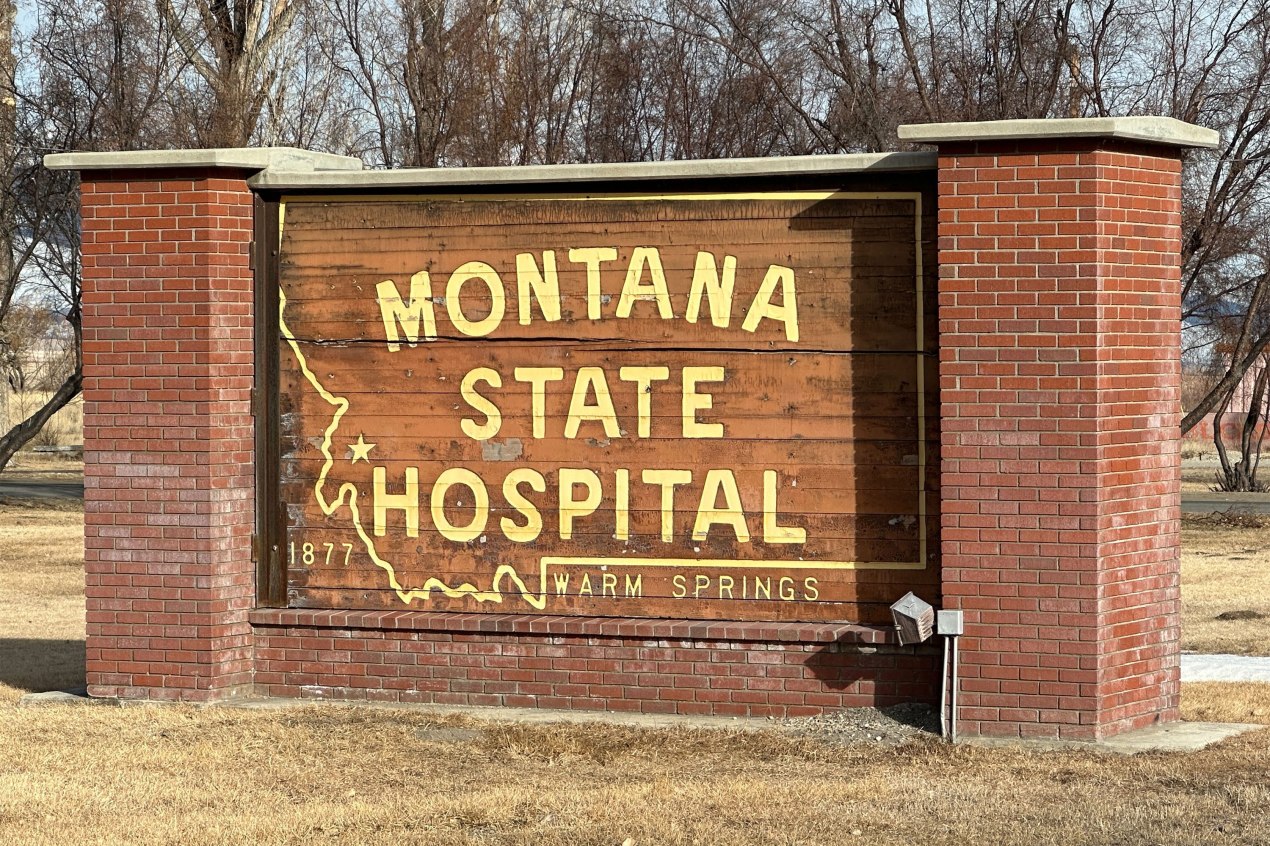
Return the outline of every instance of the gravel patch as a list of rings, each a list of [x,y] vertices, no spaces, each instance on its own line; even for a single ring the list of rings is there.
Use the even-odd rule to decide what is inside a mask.
[[[822,741],[847,745],[862,744],[876,744],[896,746],[922,739],[938,738],[940,734],[940,721],[937,707],[922,703],[905,703],[885,708],[852,708],[814,717],[792,718],[781,721],[782,728],[795,734],[815,738]]]

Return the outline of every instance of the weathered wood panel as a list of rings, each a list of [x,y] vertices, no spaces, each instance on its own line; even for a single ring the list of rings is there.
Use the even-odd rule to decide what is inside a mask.
[[[441,609],[744,619],[877,621],[899,591],[936,585],[932,464],[936,441],[933,285],[923,283],[914,197],[782,194],[650,199],[468,198],[288,202],[281,248],[280,499],[286,509],[289,602],[296,606]]]

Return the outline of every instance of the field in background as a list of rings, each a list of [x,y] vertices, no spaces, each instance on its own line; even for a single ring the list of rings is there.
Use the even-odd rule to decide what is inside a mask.
[[[82,481],[84,471],[82,458],[55,453],[37,453],[27,449],[17,453],[0,474],[0,481],[17,479],[33,481],[55,481],[78,482]]]
[[[1186,492],[1208,492],[1213,490],[1220,464],[1214,445],[1210,442],[1184,442],[1182,448],[1182,490]],[[1270,453],[1262,453],[1258,478],[1263,481],[1270,481]],[[1233,463],[1239,459],[1238,449],[1233,445],[1228,445],[1228,458]]]
[[[682,844],[1012,843],[1017,844],[1264,844],[1266,807],[1270,807],[1270,730],[1237,738],[1199,753],[1114,757],[1088,751],[952,748],[934,739],[898,747],[876,744],[848,746],[773,731],[643,730],[620,726],[508,725],[422,711],[338,707],[255,710],[166,706],[18,708],[21,693],[83,684],[81,512],[0,504],[0,795],[0,842],[8,843],[301,844],[532,844],[536,846]],[[1264,553],[1270,532],[1188,521],[1185,530],[1189,639],[1237,588],[1265,603]],[[1270,685],[1197,684],[1183,686],[1183,708],[1189,719],[1270,723]],[[57,458],[24,463],[22,474],[64,474],[68,463]],[[1249,638],[1251,620],[1230,620],[1210,632]]]
[[[81,394],[57,412],[49,422],[28,446],[66,446],[81,445],[83,441],[83,399]],[[28,417],[39,409],[52,396],[52,391],[23,391],[8,393],[8,414],[11,426]],[[1,391],[8,387],[0,387]]]
[[[1182,491],[1187,492],[1208,492],[1214,488],[1216,468],[1202,467],[1192,467],[1184,465],[1182,472]],[[1270,470],[1270,462],[1268,462],[1266,470]]]

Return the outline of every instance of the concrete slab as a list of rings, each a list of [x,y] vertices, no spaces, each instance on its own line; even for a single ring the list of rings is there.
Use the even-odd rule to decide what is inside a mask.
[[[1189,752],[1201,750],[1211,745],[1246,732],[1267,729],[1265,725],[1253,724],[1198,722],[1176,722],[1153,726],[1116,736],[1100,743],[1110,751],[1122,754],[1136,754],[1142,752]]]
[[[117,704],[117,700],[102,698],[90,698],[85,687],[64,691],[50,691],[30,693],[23,695],[18,702],[19,707],[38,707],[54,705],[99,705],[106,704],[113,705]]]
[[[896,133],[901,140],[924,143],[989,141],[1089,137],[1117,138],[1182,147],[1216,148],[1220,142],[1220,134],[1214,130],[1166,117],[1150,116],[1052,119],[1024,119],[970,122],[958,122],[900,125]]]
[[[537,708],[447,705],[419,703],[363,702],[336,700],[250,697],[223,701],[210,706],[255,710],[281,710],[312,706],[321,703],[347,707],[392,710],[413,710],[448,715],[461,715],[496,723],[552,724],[605,724],[647,728],[702,728],[751,731],[772,730],[782,724],[779,720],[754,717],[729,717],[686,715],[673,715],[594,711],[572,711]]]
[[[271,167],[248,181],[255,189],[287,189],[332,190],[398,188],[449,188],[492,185],[557,185],[566,190],[570,184],[600,182],[640,184],[644,182],[702,178],[763,177],[933,170],[937,167],[937,156],[929,152],[896,152],[873,154],[851,154],[620,163],[600,163],[458,168],[419,168],[350,172],[316,171],[304,173]]]
[[[287,147],[263,147],[259,148],[220,148],[193,150],[122,151],[118,152],[80,152],[51,154],[44,156],[44,165],[51,170],[122,170],[189,167],[214,167],[253,171],[277,168],[292,171],[360,171],[364,164],[357,158]]]
[[[1199,751],[1213,744],[1250,731],[1270,729],[1270,726],[1255,724],[1192,722],[1179,722],[1147,727],[1096,742],[1067,740],[971,737],[959,739],[959,745],[982,747],[1006,747],[1063,751],[1091,751],[1109,754],[1133,755],[1145,752],[1192,752]]]
[[[1181,681],[1186,682],[1216,681],[1223,682],[1270,682],[1270,657],[1248,656],[1224,654],[1182,654],[1181,659]]]
[[[1210,514],[1214,512],[1237,511],[1259,514],[1270,514],[1270,494],[1262,493],[1196,492],[1182,492],[1182,512],[1190,514]]]

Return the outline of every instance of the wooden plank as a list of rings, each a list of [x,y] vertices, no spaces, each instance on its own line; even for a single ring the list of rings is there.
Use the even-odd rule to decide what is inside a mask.
[[[874,602],[823,602],[746,600],[744,605],[738,600],[711,603],[669,599],[603,598],[581,600],[576,597],[553,597],[549,605],[552,614],[615,617],[664,617],[727,621],[739,618],[776,622],[837,622],[847,620],[867,625],[886,625],[890,623],[889,600],[880,599]],[[296,589],[289,593],[289,606],[299,608],[347,608],[371,610],[401,610],[403,605],[394,593],[331,589],[320,590]],[[433,593],[427,600],[427,608],[438,611],[479,612],[498,614],[519,613],[509,602],[474,605],[470,599],[450,599]],[[669,614],[666,608],[672,608],[680,613]]]
[[[791,487],[789,480],[781,480],[775,496],[782,513],[797,514],[807,518],[803,524],[827,530],[857,515],[899,515],[916,513],[918,494],[909,476],[909,486],[860,488],[844,492],[843,487],[857,488],[848,474],[842,474],[837,496],[826,496],[827,487]],[[533,492],[522,482],[518,492],[534,503],[540,512],[547,516],[558,513],[558,469],[541,469],[526,465],[471,465],[451,465],[471,472],[480,478],[491,505],[484,511],[493,519],[520,514],[503,503],[508,488],[504,483],[509,472],[535,471],[543,478],[544,493]],[[619,486],[612,473],[596,471],[594,481],[600,492],[596,508],[570,508],[569,513],[585,511],[601,515],[613,514],[614,496],[620,486],[630,501],[623,509],[635,521],[659,514],[663,485],[641,481],[642,468],[635,468],[627,483]],[[761,516],[766,499],[762,468],[729,470],[738,488],[738,501],[748,516]],[[674,513],[695,517],[707,473],[703,468],[689,469],[693,480],[676,486]],[[447,508],[455,513],[453,520],[470,522],[472,496],[467,486],[457,485],[446,493]],[[371,473],[336,471],[329,476],[328,487],[350,483],[367,492],[367,501],[373,500]],[[406,473],[393,470],[414,465],[387,465],[384,488],[394,496],[404,492]],[[433,487],[440,474],[417,473],[420,508],[428,508]],[[311,484],[285,482],[282,489],[291,496],[300,497],[312,492]],[[574,486],[579,497],[582,493],[580,485]]]
[[[787,497],[793,499],[810,490],[805,496],[823,498],[824,491],[841,491],[845,482],[850,482],[856,493],[887,492],[914,493],[922,487],[922,469],[914,465],[800,465],[787,463],[777,474],[783,503]],[[445,460],[422,461],[406,456],[378,458],[374,466],[385,468],[385,478],[397,486],[412,467],[425,487],[452,466],[473,467],[491,490],[500,490],[509,472],[532,469],[552,480],[567,459],[556,458],[530,459],[523,455],[510,460],[482,461],[478,455],[468,462]],[[640,472],[631,473],[631,465],[597,454],[574,464],[584,464],[605,484],[611,486],[618,472],[625,470],[629,477],[634,502],[656,499],[657,486],[640,482]],[[319,456],[305,459],[284,458],[284,471],[288,478],[304,480],[293,484],[305,485],[321,473],[325,459]],[[761,482],[765,464],[734,460],[730,455],[724,465],[739,478],[745,477],[747,481]],[[336,467],[335,478],[370,477],[371,464],[360,463],[361,473],[354,467]],[[841,513],[841,507],[835,502],[823,505],[828,513]],[[758,497],[759,493],[746,488],[741,502]],[[706,470],[693,474],[700,480]],[[300,495],[304,492],[296,489],[293,494]]]
[[[381,197],[355,201],[297,198],[288,203],[286,211],[287,238],[328,243],[329,233],[346,230],[397,231],[395,235],[418,239],[446,229],[468,226],[489,227],[495,234],[522,226],[545,227],[555,231],[568,231],[572,223],[580,231],[627,232],[635,236],[667,228],[680,233],[693,223],[714,227],[722,221],[742,221],[749,231],[770,222],[807,238],[819,231],[855,228],[876,233],[879,238],[892,238],[897,224],[912,224],[913,200],[908,196],[869,200],[856,198],[748,199],[734,195],[711,200],[678,200],[669,195],[663,203],[615,198],[589,202],[527,197],[484,199],[469,195],[462,198],[427,198]],[[745,243],[746,230],[733,233],[726,243]]]
[[[734,295],[730,298],[730,327],[739,327],[772,264],[796,268],[802,336],[821,336],[828,349],[912,349],[917,307],[913,242],[897,244],[897,233],[911,233],[910,200],[884,201],[892,210],[880,218],[847,214],[836,228],[793,229],[797,216],[779,217],[779,205],[760,201],[675,205],[680,214],[660,220],[649,218],[650,203],[583,204],[541,203],[401,203],[368,211],[353,204],[295,204],[289,208],[284,289],[295,321],[306,326],[309,339],[383,341],[382,315],[374,304],[376,284],[391,279],[401,297],[409,297],[409,278],[418,271],[428,271],[440,337],[463,337],[448,321],[447,284],[454,270],[471,261],[483,261],[498,273],[507,308],[497,338],[619,339],[635,344],[675,341],[678,345],[741,348],[748,342],[782,349],[793,348],[780,325],[764,320],[750,334],[717,327],[707,318],[683,328],[698,253],[713,243],[725,244],[736,260]],[[628,319],[615,318],[635,248],[652,246],[666,275],[668,306],[678,320],[663,320],[654,302],[635,301]],[[547,322],[539,303],[531,298],[525,315],[531,324],[519,326],[517,255],[530,255],[540,271],[546,266],[545,252],[551,252],[559,281],[561,319]],[[585,262],[569,260],[570,248],[610,245],[616,257],[595,266],[599,289],[592,291]],[[476,319],[489,313],[491,301],[482,283],[466,283],[459,288],[463,312]],[[819,201],[794,204],[811,209],[851,210],[860,201]],[[850,286],[849,279],[864,272],[869,275],[869,287]],[[926,309],[933,320],[935,290],[926,291]],[[707,250],[722,267],[724,250]],[[605,319],[587,319],[593,306]],[[355,240],[357,252],[341,245]],[[419,221],[443,216],[420,228]]]
[[[279,607],[286,604],[286,563],[281,553],[286,534],[279,491],[281,437],[280,432],[279,337],[274,331],[256,331],[254,341],[254,394],[256,511],[253,551],[256,558],[257,604],[266,607]],[[254,295],[255,313],[264,326],[271,327],[278,325],[279,298],[274,293],[279,287],[279,259],[278,204],[255,195],[253,202],[253,262],[258,283]]]
[[[752,351],[692,352],[603,347],[559,341],[549,344],[520,341],[481,344],[477,360],[472,346],[437,343],[403,348],[395,353],[357,345],[321,344],[299,341],[299,352],[321,372],[323,384],[334,393],[389,393],[396,395],[439,393],[454,397],[462,378],[477,365],[497,371],[510,386],[517,381],[513,373],[516,367],[560,366],[574,372],[583,366],[600,367],[618,376],[611,380],[615,402],[633,404],[633,382],[621,379],[621,367],[663,366],[668,369],[667,379],[652,383],[655,393],[675,395],[682,387],[683,366],[696,365],[724,365],[724,380],[710,383],[707,390],[714,398],[738,394],[754,403],[768,404],[775,392],[805,394],[835,405],[851,401],[854,393],[902,393],[916,398],[918,363],[916,355],[868,355],[784,354]],[[283,391],[303,391],[305,378],[291,349],[283,350]],[[549,384],[548,397],[561,403],[560,388],[572,386],[571,382]],[[924,370],[927,379],[938,377],[937,362],[926,358]],[[377,377],[372,382],[364,377],[372,369]],[[928,407],[936,400],[928,394]]]
[[[500,344],[514,340],[569,341],[611,345],[617,343],[628,349],[672,347],[709,350],[779,350],[792,352],[808,350],[808,344],[788,340],[782,326],[766,320],[751,333],[741,329],[748,303],[733,304],[727,327],[716,327],[705,308],[698,310],[695,324],[685,320],[687,295],[667,297],[674,319],[659,318],[654,305],[643,301],[632,307],[631,318],[588,320],[586,295],[566,295],[559,298],[561,318],[552,322],[539,318],[536,300],[529,325],[518,325],[514,287],[497,332]],[[821,337],[820,352],[917,352],[913,330],[897,333],[894,325],[915,326],[917,306],[912,292],[873,296],[856,308],[846,307],[835,292],[798,291],[798,304],[805,312],[799,323],[800,338]],[[316,342],[384,345],[386,335],[382,313],[369,295],[347,300],[303,301],[287,298],[286,320],[298,337]],[[434,306],[438,340],[474,344],[455,330],[444,305]],[[491,312],[487,301],[463,306],[464,314],[476,321]],[[401,296],[409,298],[407,283],[400,285]],[[293,327],[304,326],[303,335]]]
[[[639,437],[641,412],[649,419],[647,437],[681,439],[686,374],[716,367],[720,380],[693,381],[690,391],[709,398],[710,407],[693,418],[721,424],[724,436],[732,441],[753,439],[916,440],[918,365],[915,356],[873,356],[882,362],[859,362],[850,356],[727,355],[683,350],[672,355],[650,351],[612,353],[561,344],[542,350],[521,344],[510,351],[494,350],[483,355],[481,380],[473,385],[478,394],[497,405],[503,418],[496,438],[535,439],[532,376],[517,377],[524,368],[559,368],[558,379],[542,385],[543,436],[561,437],[581,379],[585,403],[596,402],[595,392],[606,390],[615,413],[615,428],[592,420],[578,422],[577,439]],[[475,362],[433,347],[404,367],[398,354],[383,350],[298,344],[304,356],[330,393],[355,400],[349,426],[361,426],[367,439],[382,438],[386,432],[420,434],[431,440],[467,439],[461,421],[485,419],[462,395],[462,384]],[[327,401],[305,387],[306,378],[287,354],[282,377],[285,393],[294,399],[285,411],[303,418],[322,412]],[[639,381],[648,367],[664,367],[665,379]],[[928,417],[937,411],[933,398],[926,396]],[[375,381],[365,379],[366,372],[377,373]],[[935,378],[928,363],[926,379]]]

